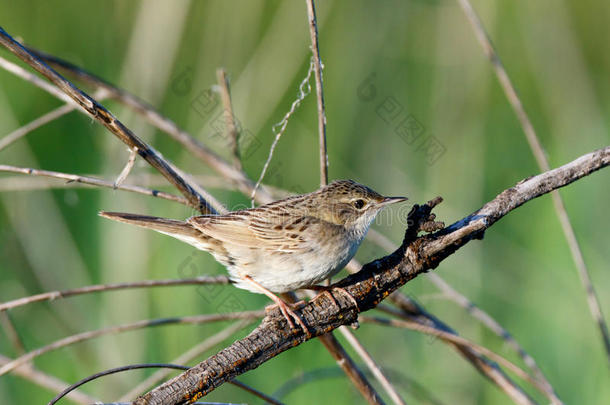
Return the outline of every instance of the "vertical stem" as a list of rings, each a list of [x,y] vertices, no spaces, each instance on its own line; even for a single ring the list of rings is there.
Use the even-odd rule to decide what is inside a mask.
[[[326,119],[324,101],[322,75],[322,65],[319,53],[318,36],[317,23],[315,11],[315,6],[313,0],[306,0],[311,40],[311,48],[313,56],[316,87],[317,104],[318,110],[318,127],[319,137],[320,159],[320,183],[322,187],[328,184],[328,157],[326,145]]]
[[[230,139],[233,158],[233,163],[236,168],[240,170],[242,169],[241,161],[239,151],[239,144],[238,140],[239,132],[235,120],[229,86],[229,81],[224,69],[221,68],[217,70],[217,78],[220,88],[220,92],[224,110],[224,115],[226,123],[226,134]]]

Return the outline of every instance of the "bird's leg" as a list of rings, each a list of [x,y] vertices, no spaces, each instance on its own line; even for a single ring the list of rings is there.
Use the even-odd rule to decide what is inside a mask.
[[[344,288],[340,287],[325,286],[315,285],[311,285],[313,286],[302,287],[302,289],[306,289],[316,291],[320,291],[327,294],[338,308],[339,306],[336,300],[330,292],[330,290],[337,290],[343,293],[354,305],[359,310],[358,304],[355,298],[348,292]]]
[[[291,309],[289,305],[280,298],[259,283],[254,280],[249,276],[243,276],[242,279],[246,281],[255,287],[261,292],[266,295],[276,303],[292,330],[295,326],[291,318],[291,317],[295,319],[299,325],[308,336],[312,335],[311,333],[301,318]]]

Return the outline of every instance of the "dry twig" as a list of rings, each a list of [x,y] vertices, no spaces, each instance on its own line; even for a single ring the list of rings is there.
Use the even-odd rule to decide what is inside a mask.
[[[318,126],[319,138],[320,160],[320,185],[324,186],[328,184],[328,157],[326,143],[326,119],[323,90],[323,80],[322,75],[323,65],[320,56],[319,49],[317,21],[314,0],[306,0],[311,41],[311,48],[313,57],[315,76],[318,113]]]
[[[225,119],[226,131],[226,136],[230,139],[234,165],[237,169],[242,170],[239,146],[239,131],[237,127],[233,110],[228,77],[225,70],[221,68],[217,70],[217,79],[220,90],[221,99],[223,104],[223,108]]]
[[[349,329],[345,326],[341,326],[339,330],[365,363],[372,374],[380,383],[392,400],[393,403],[397,405],[407,405],[400,396],[393,385],[384,374],[379,366],[366,349]]]
[[[144,288],[166,286],[204,285],[217,284],[230,284],[231,282],[227,276],[203,276],[198,278],[183,279],[149,280],[111,284],[104,284],[94,285],[59,291],[53,291],[20,298],[2,303],[0,303],[0,312],[10,309],[36,302],[49,301],[79,295],[98,292],[137,288]]]
[[[146,188],[138,186],[126,185],[116,185],[115,182],[111,182],[97,178],[64,173],[52,171],[42,170],[5,165],[0,165],[0,172],[7,172],[24,174],[28,175],[46,177],[65,180],[69,183],[73,182],[87,185],[122,190],[160,198],[180,203],[185,205],[189,205],[188,201],[183,197],[161,191]]]

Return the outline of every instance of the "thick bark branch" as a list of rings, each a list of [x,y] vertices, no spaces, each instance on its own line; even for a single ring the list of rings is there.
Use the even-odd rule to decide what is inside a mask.
[[[275,356],[314,337],[327,333],[342,325],[357,323],[359,313],[372,309],[392,292],[420,274],[437,267],[440,262],[473,239],[482,239],[484,231],[508,213],[528,201],[573,182],[610,164],[610,146],[583,156],[561,167],[526,179],[506,190],[474,213],[440,231],[417,238],[416,233],[422,223],[427,221],[432,207],[439,201],[416,207],[409,217],[417,222],[408,228],[402,246],[391,254],[365,265],[361,271],[342,280],[334,285],[343,289],[331,291],[336,304],[325,294],[321,294],[301,309],[300,314],[313,336],[308,336],[300,329],[290,330],[279,310],[271,312],[254,331],[245,337],[194,367],[137,399],[134,403],[138,405],[151,404],[178,404],[196,400],[222,384],[249,370],[253,369]],[[345,293],[350,293],[357,303],[357,308]]]

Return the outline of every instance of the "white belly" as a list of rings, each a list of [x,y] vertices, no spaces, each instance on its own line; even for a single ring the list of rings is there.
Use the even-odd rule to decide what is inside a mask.
[[[245,275],[249,276],[264,287],[273,292],[280,293],[296,290],[300,288],[317,284],[339,272],[351,259],[355,254],[361,241],[355,241],[342,238],[342,243],[329,243],[319,247],[313,251],[294,253],[284,253],[280,252],[266,253],[257,250],[248,252],[251,256],[250,260],[240,260],[240,263],[224,263],[236,287],[259,293],[261,292],[241,278]],[[243,258],[245,254],[235,255]],[[262,253],[265,257],[259,257]]]

